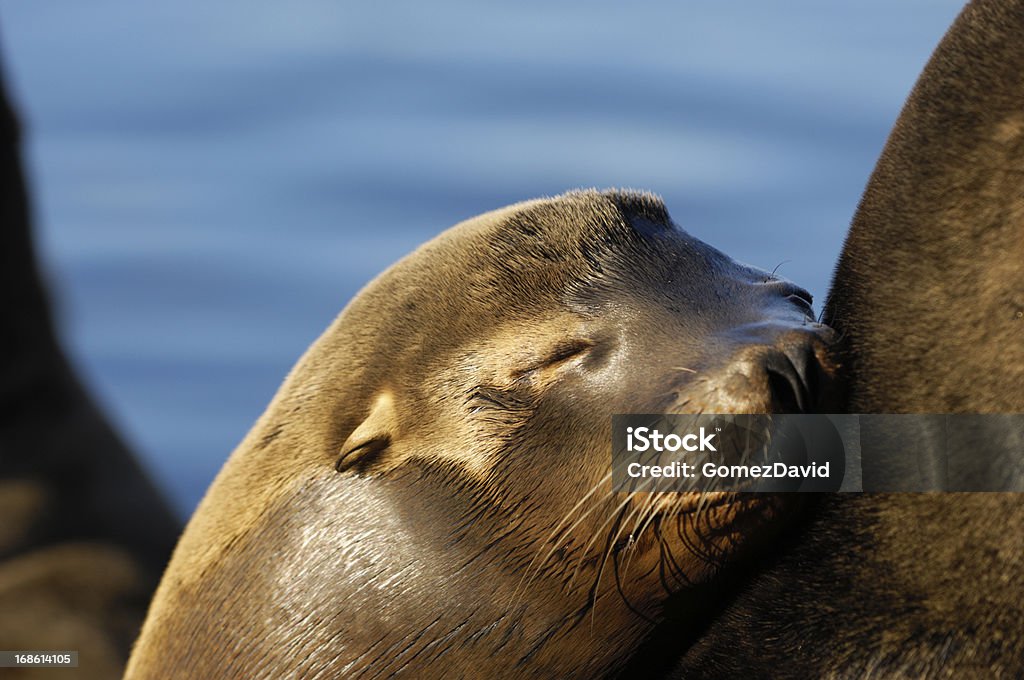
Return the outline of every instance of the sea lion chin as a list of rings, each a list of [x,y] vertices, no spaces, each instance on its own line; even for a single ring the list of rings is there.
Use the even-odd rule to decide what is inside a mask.
[[[297,364],[268,409],[227,463],[191,520],[164,577],[129,665],[127,677],[374,677],[403,673],[411,677],[599,677],[615,671],[661,619],[668,598],[682,598],[768,535],[789,506],[779,495],[745,500],[730,494],[615,494],[609,481],[612,413],[758,413],[813,408],[835,371],[827,357],[830,330],[814,322],[807,292],[758,270],[737,263],[676,227],[659,200],[641,193],[583,191],[508,207],[456,226],[393,266],[366,287]]]

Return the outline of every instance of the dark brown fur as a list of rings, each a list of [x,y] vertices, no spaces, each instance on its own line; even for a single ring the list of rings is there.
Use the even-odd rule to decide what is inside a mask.
[[[866,190],[837,269],[826,316],[842,335],[850,382],[849,411],[868,413],[1024,413],[1024,158],[1024,2],[971,2],[941,43],[908,100]],[[982,494],[914,495],[827,496],[805,530],[793,537],[788,549],[744,588],[676,668],[677,677],[935,677],[1018,678],[1024,673],[1024,500],[1018,495]],[[1024,453],[1016,448],[1002,452],[1020,465]]]

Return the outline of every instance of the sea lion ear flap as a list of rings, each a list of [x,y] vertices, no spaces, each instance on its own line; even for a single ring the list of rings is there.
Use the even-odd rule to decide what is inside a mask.
[[[354,430],[342,446],[334,469],[340,472],[355,467],[364,468],[379,456],[391,443],[396,433],[398,420],[392,395],[383,391],[375,400],[367,417]]]

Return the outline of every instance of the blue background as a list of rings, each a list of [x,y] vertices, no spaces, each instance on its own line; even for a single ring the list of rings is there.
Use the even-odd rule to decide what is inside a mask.
[[[848,223],[886,136],[921,68],[962,4],[948,1],[758,2],[573,3],[521,2],[500,6],[474,2],[175,2],[0,0],[0,33],[10,84],[28,129],[27,158],[44,265],[54,290],[66,343],[87,380],[183,516],[190,512],[224,460],[264,408],[291,365],[362,285],[404,253],[459,220],[520,200],[588,186],[645,188],[661,194],[678,224],[742,261],[779,272],[823,299]]]

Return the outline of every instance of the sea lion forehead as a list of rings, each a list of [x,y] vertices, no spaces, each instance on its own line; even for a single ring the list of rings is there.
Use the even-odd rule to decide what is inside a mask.
[[[481,273],[510,280],[554,269],[570,277],[582,277],[600,270],[602,258],[610,254],[632,249],[649,238],[661,234],[678,233],[661,200],[649,193],[613,190],[607,191],[586,190],[570,192],[556,197],[525,202],[481,215],[456,225],[420,248],[392,268],[396,275],[413,274],[418,271],[446,270],[469,278]]]
[[[485,214],[454,226],[406,257],[372,282],[354,299],[342,317],[347,328],[375,327],[382,341],[395,332],[404,346],[413,347],[439,333],[432,320],[446,318],[444,334],[453,340],[467,332],[478,331],[489,310],[500,308],[505,319],[564,302],[570,294],[607,275],[610,262],[638,259],[629,255],[653,250],[647,242],[659,235],[682,234],[671,221],[661,201],[649,193],[586,190],[518,204]],[[371,317],[378,320],[372,324],[359,323],[358,319]],[[382,316],[392,321],[380,324]]]
[[[588,189],[572,191],[556,196],[517,203],[464,221],[446,232],[442,236],[495,239],[505,239],[518,245],[528,245],[531,241],[543,240],[552,245],[568,249],[591,239],[607,243],[633,241],[638,233],[647,232],[646,228],[636,229],[637,221],[652,226],[654,231],[670,230],[674,227],[662,200],[650,192],[617,189],[603,190]]]

